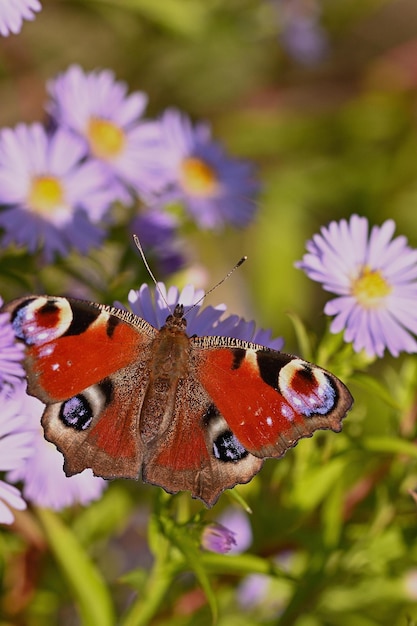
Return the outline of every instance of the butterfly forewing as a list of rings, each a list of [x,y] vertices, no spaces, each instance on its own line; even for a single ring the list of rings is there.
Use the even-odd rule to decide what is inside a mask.
[[[11,320],[16,336],[26,344],[26,369],[28,373],[29,391],[46,403],[50,403],[68,399],[87,388],[137,360],[150,360],[149,348],[157,331],[143,320],[124,311],[87,302],[56,297],[40,297],[34,296],[15,301],[6,306],[4,310],[11,312]],[[135,329],[131,322],[132,318],[142,322],[140,330]]]
[[[192,338],[193,344],[197,350],[196,365],[199,379],[217,407],[225,418],[231,430],[246,450],[259,457],[280,456],[289,448],[295,445],[300,438],[311,436],[316,429],[330,429],[336,432],[341,431],[341,422],[354,401],[343,383],[332,374],[295,356],[288,355],[253,344],[223,337]]]

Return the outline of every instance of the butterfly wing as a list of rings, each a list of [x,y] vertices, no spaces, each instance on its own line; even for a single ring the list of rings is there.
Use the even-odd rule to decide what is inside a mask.
[[[192,342],[196,376],[229,426],[230,430],[245,450],[260,458],[281,456],[301,438],[310,436],[318,429],[330,429],[336,432],[341,431],[342,421],[354,401],[345,385],[331,373],[299,358],[243,341],[222,337],[193,337]]]
[[[65,471],[69,476],[88,467],[92,468],[95,474],[108,478],[119,476],[137,478],[143,452],[137,432],[137,422],[146,389],[147,364],[151,356],[151,345],[158,331],[143,320],[126,311],[82,301],[48,296],[34,296],[15,300],[3,309],[11,314],[11,321],[16,337],[26,345],[25,367],[28,377],[28,391],[47,405],[42,420],[46,438],[57,446],[65,456]]]

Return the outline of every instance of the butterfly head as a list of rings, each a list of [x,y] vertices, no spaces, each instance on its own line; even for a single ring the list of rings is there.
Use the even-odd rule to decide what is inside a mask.
[[[165,323],[164,328],[173,328],[181,330],[186,330],[187,322],[184,316],[184,306],[181,304],[177,304],[174,309],[173,313],[168,316]]]

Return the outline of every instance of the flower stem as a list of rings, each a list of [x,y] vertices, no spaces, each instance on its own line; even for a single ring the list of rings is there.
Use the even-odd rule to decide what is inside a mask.
[[[135,600],[126,616],[121,622],[121,626],[146,626],[162,605],[163,600],[171,584],[176,572],[176,568],[171,567],[164,562],[156,561],[147,583],[139,597]]]

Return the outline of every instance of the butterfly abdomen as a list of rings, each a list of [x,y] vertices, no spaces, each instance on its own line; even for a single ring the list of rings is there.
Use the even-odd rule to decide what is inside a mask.
[[[163,328],[155,339],[152,348],[152,357],[149,369],[149,381],[140,415],[140,435],[143,442],[147,443],[163,435],[171,422],[177,396],[177,390],[181,380],[185,380],[189,373],[190,340],[184,331],[178,328],[168,326]]]

